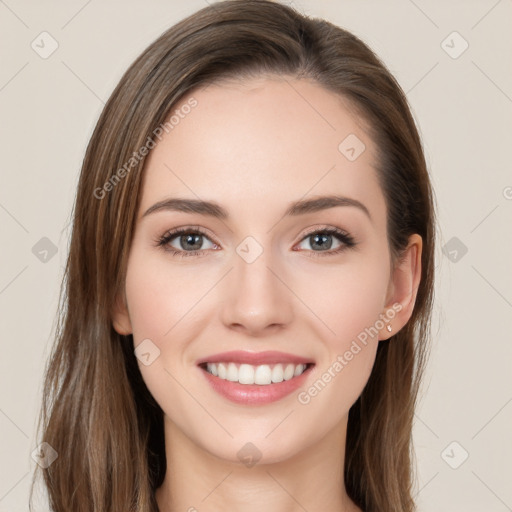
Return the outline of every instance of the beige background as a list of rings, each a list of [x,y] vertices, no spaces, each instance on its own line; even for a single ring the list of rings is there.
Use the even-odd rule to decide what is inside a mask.
[[[292,4],[307,14],[324,17],[362,37],[384,60],[407,93],[423,137],[439,207],[439,232],[437,294],[432,356],[416,419],[414,437],[418,463],[418,500],[420,512],[499,512],[512,510],[512,333],[512,178],[510,153],[512,120],[512,74],[510,66],[512,43],[512,4],[511,0],[451,1],[331,1],[295,0]],[[158,35],[181,18],[206,5],[203,0],[177,1],[37,1],[0,0],[1,65],[0,70],[1,153],[0,196],[0,301],[2,341],[0,363],[0,512],[25,512],[35,449],[34,429],[40,398],[43,365],[50,346],[59,285],[65,260],[69,234],[68,223],[83,153],[104,102],[129,64]],[[50,36],[38,36],[46,30],[59,46],[46,60],[30,46],[33,41],[39,51],[52,49]],[[56,254],[40,252],[49,241],[39,241],[46,236],[58,250]]]

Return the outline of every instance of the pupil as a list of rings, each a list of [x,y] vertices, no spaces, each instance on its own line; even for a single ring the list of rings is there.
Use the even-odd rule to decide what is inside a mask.
[[[327,234],[321,235],[317,234],[313,236],[314,240],[315,240],[313,245],[317,244],[320,248],[324,248],[328,249],[330,248],[332,244],[332,240],[331,235],[325,235]],[[328,238],[330,239],[330,243],[322,245],[318,244],[317,240],[320,239],[322,239],[325,244],[326,238]],[[327,248],[326,246],[327,244]]]
[[[192,245],[196,245],[196,247],[191,247],[192,250],[199,250],[201,246],[201,241],[197,241],[203,236],[199,234],[194,234],[190,235],[183,235],[181,238],[181,243],[182,241],[184,248],[191,241]]]

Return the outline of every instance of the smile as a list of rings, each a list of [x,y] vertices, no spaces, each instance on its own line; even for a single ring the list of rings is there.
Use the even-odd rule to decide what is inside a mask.
[[[305,384],[316,364],[312,360],[296,355],[273,351],[262,352],[238,351],[232,351],[208,356],[195,362],[213,391],[232,402],[247,405],[262,405],[278,401],[289,395]]]

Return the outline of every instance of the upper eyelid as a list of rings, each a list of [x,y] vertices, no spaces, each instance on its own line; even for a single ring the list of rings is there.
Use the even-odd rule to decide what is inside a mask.
[[[162,237],[166,237],[173,238],[182,234],[194,233],[195,232],[209,238],[212,243],[219,245],[214,236],[210,235],[210,232],[204,228],[197,226],[182,226],[168,230],[164,233]]]
[[[342,228],[337,227],[329,225],[324,225],[320,227],[315,226],[311,228],[309,228],[303,233],[302,238],[304,238],[308,236],[317,232],[329,231],[333,231],[340,232],[349,236],[350,234],[348,231]]]

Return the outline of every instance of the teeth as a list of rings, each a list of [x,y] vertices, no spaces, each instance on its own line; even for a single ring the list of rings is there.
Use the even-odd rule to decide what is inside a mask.
[[[271,379],[273,383],[278,383],[283,381],[284,379],[284,375],[283,368],[281,364],[275,365],[272,370],[272,374]]]
[[[272,375],[272,371],[268,365],[260,365],[262,366],[257,366],[254,372],[254,383],[260,385],[265,385],[273,383],[271,377]]]
[[[255,384],[255,369],[251,365],[245,364],[241,364],[238,373],[238,381],[243,384]]]
[[[239,373],[237,368],[235,364],[233,363],[229,363],[227,370],[227,372],[226,379],[234,382],[238,381],[239,376],[238,373]]]
[[[232,362],[227,363],[207,363],[206,368],[209,373],[222,379],[243,384],[249,384],[268,385],[274,383],[278,383],[300,375],[306,370],[306,364],[300,364],[296,365],[291,363],[286,365],[281,364],[271,365],[263,365],[255,366],[247,364],[236,364]]]

